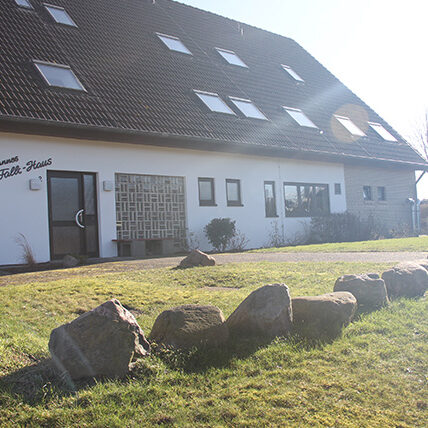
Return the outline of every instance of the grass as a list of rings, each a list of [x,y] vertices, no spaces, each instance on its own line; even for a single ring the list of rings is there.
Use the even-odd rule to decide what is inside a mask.
[[[421,237],[416,237],[392,239],[387,239],[367,241],[319,244],[279,247],[275,248],[267,248],[252,250],[252,252],[428,252],[428,236],[419,236]]]
[[[241,426],[424,427],[427,422],[428,303],[427,299],[395,301],[390,307],[363,316],[344,330],[343,336],[330,343],[313,346],[292,340],[279,339],[263,345],[242,341],[231,345],[231,350],[219,349],[208,352],[170,353],[162,357],[154,355],[140,361],[132,374],[125,380],[100,380],[74,385],[65,385],[51,374],[45,359],[49,357],[47,347],[50,330],[113,297],[134,309],[140,324],[147,336],[157,315],[169,307],[186,303],[215,304],[228,316],[253,289],[268,283],[285,282],[294,296],[317,294],[331,291],[336,278],[344,273],[381,272],[391,264],[333,263],[262,263],[234,264],[185,270],[162,269],[141,271],[111,272],[105,264],[93,269],[81,268],[81,276],[72,275],[76,270],[64,270],[61,279],[50,280],[49,275],[23,274],[12,278],[4,277],[0,305],[0,426],[93,427],[192,426]]]

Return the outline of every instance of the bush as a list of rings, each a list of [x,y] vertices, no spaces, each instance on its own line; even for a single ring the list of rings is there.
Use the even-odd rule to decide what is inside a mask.
[[[390,237],[383,227],[376,222],[373,217],[362,219],[351,213],[346,212],[344,213],[330,214],[329,216],[315,217],[311,219],[310,234],[309,243],[325,243],[362,241]]]
[[[211,245],[217,250],[222,252],[226,250],[231,240],[236,234],[235,220],[234,222],[229,218],[215,218],[205,226],[204,231]]]

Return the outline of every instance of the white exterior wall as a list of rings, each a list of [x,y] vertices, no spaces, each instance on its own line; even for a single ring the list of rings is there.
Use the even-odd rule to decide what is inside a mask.
[[[185,177],[187,221],[188,230],[196,235],[203,249],[210,249],[203,232],[204,226],[214,217],[230,217],[249,240],[248,248],[261,247],[268,243],[273,221],[278,222],[278,230],[284,230],[289,239],[293,237],[309,219],[284,218],[283,181],[329,184],[331,213],[346,211],[344,172],[343,164],[314,162],[201,151],[163,148],[117,143],[98,142],[59,138],[0,133],[0,161],[18,156],[19,163],[0,166],[0,170],[16,165],[25,166],[26,162],[32,160],[42,161],[52,158],[52,165],[0,180],[0,265],[21,263],[21,252],[16,242],[19,233],[24,234],[33,250],[37,263],[50,260],[47,188],[47,170],[90,172],[97,173],[100,257],[116,256],[116,245],[112,241],[116,236],[115,191],[103,192],[103,180],[115,181],[115,173],[181,176]],[[216,207],[199,207],[198,177],[214,177]],[[275,181],[278,219],[265,218],[264,181]],[[228,207],[226,201],[226,187],[225,182],[226,178],[241,179],[242,207]],[[29,179],[42,178],[41,190],[29,190]],[[342,195],[334,195],[334,183],[341,183]]]

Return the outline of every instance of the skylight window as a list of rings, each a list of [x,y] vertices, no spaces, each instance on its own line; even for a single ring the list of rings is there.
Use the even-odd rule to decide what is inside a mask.
[[[43,62],[35,61],[35,65],[47,83],[51,86],[85,91],[85,89],[79,81],[69,66],[62,65]]]
[[[268,120],[266,116],[249,100],[244,99],[234,98],[231,97],[230,99],[235,105],[244,115],[245,116],[249,118],[253,118],[265,120]]]
[[[21,7],[31,9],[33,9],[33,7],[30,2],[29,0],[15,0],[16,4]]]
[[[248,67],[239,57],[235,52],[219,48],[216,48],[217,51],[229,64],[238,66],[246,68],[248,68]]]
[[[221,98],[217,94],[198,91],[194,91],[199,98],[212,112],[216,112],[229,114],[236,115]]]
[[[160,39],[170,50],[190,55],[192,55],[192,54],[188,48],[183,44],[179,38],[172,36],[157,33],[157,35]]]
[[[338,121],[349,131],[352,135],[361,137],[366,136],[366,134],[352,122],[349,118],[341,116],[335,116]]]
[[[381,124],[377,123],[373,123],[369,122],[369,124],[384,140],[389,141],[396,142],[397,140],[394,136],[389,133]]]
[[[304,79],[299,76],[292,68],[286,65],[282,64],[282,67],[295,81],[303,83],[304,81]]]
[[[286,112],[297,122],[300,126],[313,128],[317,128],[317,126],[304,114],[302,110],[288,107],[283,107]]]
[[[64,8],[61,7],[48,4],[44,4],[45,7],[48,11],[56,23],[64,24],[65,25],[78,27],[75,23],[71,18]]]

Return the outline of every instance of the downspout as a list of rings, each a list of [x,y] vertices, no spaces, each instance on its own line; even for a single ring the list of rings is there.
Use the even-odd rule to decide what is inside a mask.
[[[415,221],[416,231],[416,235],[419,236],[420,232],[420,207],[421,201],[418,199],[416,199],[415,204]]]
[[[407,201],[408,202],[411,204],[411,211],[412,227],[412,231],[415,235],[416,233],[416,221],[415,214],[416,210],[415,208],[416,204],[414,199],[412,198],[408,198]]]
[[[419,236],[421,228],[420,225],[420,208],[421,202],[417,197],[417,185],[424,176],[426,173],[426,171],[423,171],[415,183],[415,195],[416,199],[415,204],[415,215],[416,217],[415,221],[416,231],[417,236]]]

